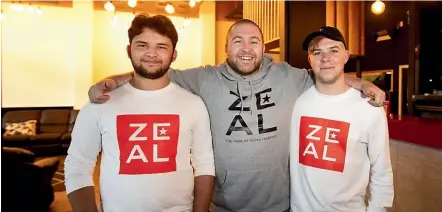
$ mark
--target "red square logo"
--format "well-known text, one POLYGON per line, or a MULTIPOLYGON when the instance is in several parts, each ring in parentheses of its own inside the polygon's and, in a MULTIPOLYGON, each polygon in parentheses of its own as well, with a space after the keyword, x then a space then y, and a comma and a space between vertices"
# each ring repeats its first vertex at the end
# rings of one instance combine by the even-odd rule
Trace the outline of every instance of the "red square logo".
POLYGON ((171 172, 176 171, 176 160, 179 132, 179 115, 129 114, 131 115, 117 115, 117 136, 120 153, 120 167, 119 174, 151 174, 171 172))
POLYGON ((299 162, 304 165, 334 171, 343 172, 345 163, 347 142, 350 124, 346 122, 319 118, 302 116, 300 121, 299 146, 299 162))

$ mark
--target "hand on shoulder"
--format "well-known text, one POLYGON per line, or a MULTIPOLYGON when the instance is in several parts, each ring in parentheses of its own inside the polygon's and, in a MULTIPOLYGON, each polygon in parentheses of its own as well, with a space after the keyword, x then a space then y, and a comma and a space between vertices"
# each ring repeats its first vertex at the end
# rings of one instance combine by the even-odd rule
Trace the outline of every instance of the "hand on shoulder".
POLYGON ((117 84, 114 80, 110 79, 105 79, 90 87, 90 88, 88 92, 89 98, 91 102, 91 103, 100 104, 105 102, 109 100, 110 96, 107 93, 117 88, 117 84))
POLYGON ((370 99, 368 102, 373 106, 378 107, 383 106, 386 98, 386 95, 384 91, 372 83, 368 81, 363 81, 362 86, 362 91, 366 96, 370 98, 370 99))

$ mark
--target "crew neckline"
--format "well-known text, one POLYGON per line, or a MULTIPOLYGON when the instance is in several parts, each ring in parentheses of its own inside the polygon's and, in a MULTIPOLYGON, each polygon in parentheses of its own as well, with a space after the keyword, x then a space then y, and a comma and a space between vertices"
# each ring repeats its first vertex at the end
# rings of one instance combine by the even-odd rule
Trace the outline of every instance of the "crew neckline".
POLYGON ((125 89, 131 92, 142 95, 149 95, 147 96, 155 95, 159 95, 167 92, 175 88, 175 84, 171 82, 165 87, 160 89, 154 90, 142 90, 135 87, 129 82, 123 85, 125 89))
POLYGON ((322 94, 324 93, 319 92, 315 86, 312 86, 312 91, 314 94, 315 95, 321 98, 331 100, 339 100, 347 97, 351 95, 355 92, 358 91, 352 87, 351 87, 344 92, 340 94, 334 95, 322 94))

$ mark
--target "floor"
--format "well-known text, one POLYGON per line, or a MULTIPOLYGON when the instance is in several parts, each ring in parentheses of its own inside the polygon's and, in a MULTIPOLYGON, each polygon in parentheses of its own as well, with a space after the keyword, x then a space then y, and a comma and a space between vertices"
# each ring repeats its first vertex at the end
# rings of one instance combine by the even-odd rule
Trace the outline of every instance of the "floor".
MULTIPOLYGON (((389 212, 442 212, 442 151, 397 141, 391 140, 390 145, 392 166, 394 174, 395 196, 393 208, 388 209, 389 212)), ((65 192, 55 192, 55 200, 51 208, 51 212, 72 212, 65 192)), ((99 171, 98 165, 94 174, 94 182, 98 185, 99 171)), ((96 196, 98 201, 98 186, 96 188, 96 196)))
MULTIPOLYGON (((70 204, 65 191, 56 191, 58 192, 54 192, 54 200, 49 211, 50 212, 73 212, 73 210, 70 204)), ((97 205, 99 205, 99 197, 100 199, 99 192, 99 182, 100 168, 99 164, 100 164, 101 157, 99 156, 97 161, 97 165, 94 172, 93 177, 94 184, 96 185, 95 190, 95 194, 97 202, 97 205)), ((62 156, 61 160, 62 159, 64 160, 65 156, 62 156)))
POLYGON ((414 145, 396 141, 391 141, 391 158, 394 175, 395 193, 394 208, 390 212, 442 212, 442 151, 414 145))

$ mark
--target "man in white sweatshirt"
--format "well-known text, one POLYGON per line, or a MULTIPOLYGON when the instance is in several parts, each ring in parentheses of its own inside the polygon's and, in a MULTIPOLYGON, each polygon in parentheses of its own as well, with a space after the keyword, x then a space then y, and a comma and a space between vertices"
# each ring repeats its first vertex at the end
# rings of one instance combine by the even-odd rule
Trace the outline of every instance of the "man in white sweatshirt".
POLYGON ((74 211, 97 211, 94 195, 94 187, 92 175, 98 154, 102 152, 100 175, 100 193, 103 210, 107 212, 191 212, 207 212, 210 205, 214 184, 214 161, 211 132, 208 112, 201 98, 178 86, 170 81, 167 74, 170 64, 176 59, 177 53, 175 49, 178 38, 177 32, 171 21, 165 16, 153 16, 137 15, 128 31, 129 37, 127 52, 135 71, 134 78, 128 83, 110 92, 112 99, 103 104, 86 104, 79 113, 72 135, 72 140, 65 163, 66 190, 74 211))
POLYGON ((345 41, 339 30, 333 27, 324 27, 317 31, 307 36, 303 44, 303 49, 308 52, 308 59, 315 75, 316 84, 306 91, 297 101, 293 110, 291 128, 290 166, 291 184, 291 211, 298 212, 381 212, 392 206, 394 193, 393 184, 393 175, 390 160, 388 127, 385 112, 382 107, 371 107, 361 96, 361 92, 348 86, 344 80, 344 67, 349 58, 345 41), (369 197, 368 206, 364 203, 367 185, 369 188, 369 197))

